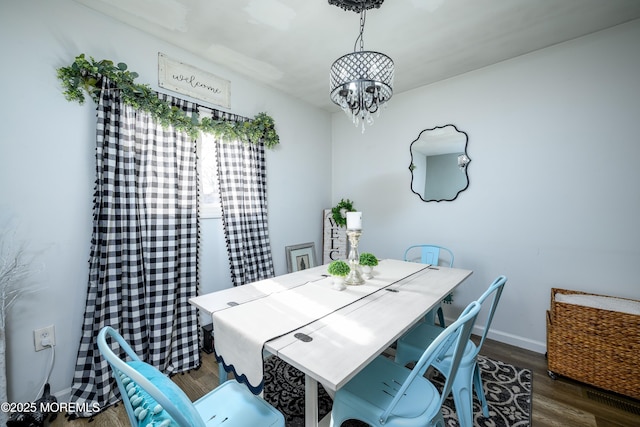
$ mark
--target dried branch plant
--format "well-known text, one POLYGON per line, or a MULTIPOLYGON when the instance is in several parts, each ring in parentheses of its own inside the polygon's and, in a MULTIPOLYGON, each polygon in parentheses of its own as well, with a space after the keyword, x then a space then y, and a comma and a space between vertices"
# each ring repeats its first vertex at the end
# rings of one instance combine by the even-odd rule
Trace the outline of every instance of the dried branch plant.
POLYGON ((31 260, 26 255, 24 247, 16 244, 13 233, 3 230, 0 236, 0 329, 4 329, 7 313, 18 297, 25 293, 32 291, 26 284, 26 280, 32 271, 30 266, 31 260))
MULTIPOLYGON (((16 245, 15 234, 15 229, 8 227, 2 227, 0 230, 0 402, 7 402, 6 363, 6 320, 8 311, 18 298, 25 293, 32 291, 26 284, 27 278, 32 273, 30 258, 27 256, 23 245, 16 245)), ((0 412, 0 425, 6 425, 8 416, 7 410, 0 412)))

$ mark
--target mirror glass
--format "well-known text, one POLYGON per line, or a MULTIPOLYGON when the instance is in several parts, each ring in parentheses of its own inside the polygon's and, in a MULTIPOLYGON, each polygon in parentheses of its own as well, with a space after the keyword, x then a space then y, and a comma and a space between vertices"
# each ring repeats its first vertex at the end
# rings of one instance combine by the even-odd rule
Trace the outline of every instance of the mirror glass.
POLYGON ((423 130, 410 145, 411 161, 409 168, 412 176, 411 183, 411 190, 425 202, 434 201, 452 201, 469 186, 467 167, 470 160, 467 154, 468 136, 465 132, 458 130, 453 124, 446 125, 423 130))

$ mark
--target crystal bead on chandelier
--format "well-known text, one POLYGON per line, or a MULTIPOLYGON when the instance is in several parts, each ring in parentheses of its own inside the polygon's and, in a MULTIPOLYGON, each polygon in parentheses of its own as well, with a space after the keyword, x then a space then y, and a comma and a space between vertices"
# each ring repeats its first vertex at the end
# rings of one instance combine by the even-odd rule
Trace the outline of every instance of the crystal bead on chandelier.
POLYGON ((354 46, 354 51, 339 58, 332 64, 330 72, 330 97, 352 120, 355 126, 362 124, 362 133, 365 129, 365 122, 369 125, 373 124, 372 114, 376 112, 379 117, 381 107, 386 107, 386 102, 393 96, 394 62, 388 55, 373 51, 365 51, 363 36, 367 10, 373 8, 379 8, 384 0, 328 0, 330 4, 338 6, 343 9, 360 13, 360 31, 354 46), (356 49, 359 41, 359 50, 356 49))

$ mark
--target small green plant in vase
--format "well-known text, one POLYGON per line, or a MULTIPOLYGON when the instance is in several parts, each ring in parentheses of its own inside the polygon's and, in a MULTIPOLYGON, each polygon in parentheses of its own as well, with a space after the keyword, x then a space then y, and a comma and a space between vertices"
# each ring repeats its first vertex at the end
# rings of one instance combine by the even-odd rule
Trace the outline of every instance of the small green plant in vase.
POLYGON ((366 279, 372 279, 372 274, 373 268, 378 265, 378 260, 376 256, 371 253, 365 252, 360 254, 359 263, 362 268, 363 277, 366 279))
POLYGON ((334 283, 333 287, 337 290, 341 290, 345 289, 344 281, 347 276, 350 272, 350 268, 346 261, 340 260, 336 260, 331 262, 328 266, 328 272, 334 279, 333 283, 334 283))
POLYGON ((350 269, 349 265, 345 261, 341 260, 335 260, 330 263, 328 267, 328 273, 333 276, 345 277, 350 273, 350 269))

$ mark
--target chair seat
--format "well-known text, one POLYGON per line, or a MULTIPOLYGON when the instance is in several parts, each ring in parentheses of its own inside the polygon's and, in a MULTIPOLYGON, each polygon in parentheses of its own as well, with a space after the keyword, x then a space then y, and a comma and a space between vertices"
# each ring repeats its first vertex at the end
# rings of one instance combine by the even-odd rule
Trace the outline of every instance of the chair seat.
MULTIPOLYGON (((334 416, 339 420, 343 406, 347 406, 357 414, 381 414, 389 406, 396 392, 412 371, 397 364, 383 356, 378 356, 341 389, 337 391, 333 409, 334 416)), ((404 396, 397 405, 386 422, 386 426, 396 426, 407 425, 407 419, 413 419, 412 425, 428 425, 440 409, 438 392, 435 386, 425 378, 420 377, 413 381, 404 396)), ((364 420, 373 425, 378 425, 378 420, 364 420)))
POLYGON ((101 354, 111 367, 131 424, 135 427, 155 426, 160 427, 243 427, 248 426, 285 427, 285 417, 276 409, 260 397, 253 394, 245 387, 236 381, 227 381, 193 403, 180 387, 167 376, 155 367, 142 361, 120 334, 110 326, 105 326, 98 334, 97 343, 101 354), (123 356, 117 355, 107 341, 107 336, 111 337, 112 344, 117 343, 123 356))
POLYGON ((426 348, 413 369, 408 369, 382 356, 376 358, 367 365, 343 387, 336 392, 331 417, 331 427, 339 427, 346 419, 357 419, 375 427, 426 427, 445 426, 441 408, 446 398, 452 390, 452 384, 456 374, 465 344, 469 339, 472 327, 480 308, 479 302, 471 302, 458 319, 447 328, 426 348), (432 364, 434 359, 451 346, 454 350, 453 356, 449 369, 443 373, 446 378, 441 392, 423 375, 426 368, 432 364))
MULTIPOLYGON (((284 418, 282 414, 261 398, 253 394, 244 386, 236 381, 228 381, 211 391, 193 403, 198 414, 207 427, 222 426, 226 427, 263 426, 268 427, 284 425, 284 418)), ((190 404, 186 395, 172 380, 150 365, 140 361, 131 361, 126 363, 148 379, 162 391, 165 395, 184 414, 188 409, 182 405, 190 404)), ((162 420, 168 419, 173 422, 167 415, 160 414, 162 420)), ((145 420, 151 424, 158 424, 157 420, 145 420)), ((166 425, 175 425, 171 423, 166 425)))
POLYGON ((284 425, 284 420, 282 414, 258 396, 254 395, 243 385, 235 381, 227 381, 193 403, 207 427, 220 425, 226 427, 263 426, 267 427, 284 425))

